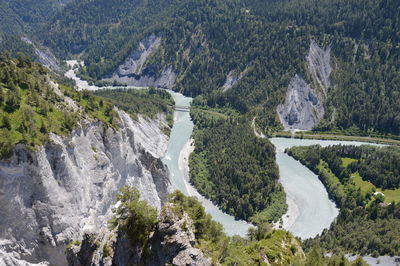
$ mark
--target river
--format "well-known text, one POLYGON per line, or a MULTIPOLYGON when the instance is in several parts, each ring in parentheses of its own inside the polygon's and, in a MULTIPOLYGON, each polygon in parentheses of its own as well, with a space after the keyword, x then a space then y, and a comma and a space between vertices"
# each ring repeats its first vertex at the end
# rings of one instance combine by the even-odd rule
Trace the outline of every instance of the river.
MULTIPOLYGON (((174 124, 170 136, 170 138, 166 154, 162 160, 168 167, 172 184, 186 195, 191 196, 196 196, 205 208, 206 212, 212 215, 213 219, 219 222, 223 225, 225 232, 229 235, 236 235, 245 236, 248 229, 251 225, 245 221, 235 220, 235 218, 223 212, 215 205, 210 201, 201 196, 193 186, 189 183, 188 168, 188 158, 193 148, 190 143, 190 139, 194 126, 189 112, 176 110, 174 116, 174 124)), ((186 97, 179 93, 170 91, 176 106, 185 107, 189 108, 192 98, 186 97)))
MULTIPOLYGON (((253 226, 245 221, 235 220, 234 217, 223 212, 209 200, 200 195, 194 187, 189 182, 188 158, 193 148, 190 144, 190 138, 192 134, 194 126, 188 111, 192 102, 192 98, 183 96, 182 94, 168 90, 175 102, 175 106, 182 107, 174 111, 174 124, 171 133, 166 153, 161 160, 167 165, 170 172, 170 176, 171 182, 175 188, 183 192, 185 195, 197 197, 204 207, 207 213, 211 214, 214 219, 222 224, 226 233, 231 236, 236 235, 245 236, 249 227, 253 226), (183 109, 188 107, 188 110, 183 109)), ((99 87, 94 85, 90 85, 87 81, 83 80, 76 75, 74 68, 84 63, 74 60, 69 60, 65 62, 71 69, 65 73, 65 76, 72 79, 76 82, 76 86, 78 90, 94 90, 119 88, 117 87, 99 87)), ((135 87, 129 86, 130 89, 141 89, 144 87, 135 87)))
POLYGON ((346 141, 315 140, 287 138, 271 138, 270 140, 276 148, 277 163, 280 171, 280 181, 284 188, 286 193, 288 206, 288 212, 283 217, 283 228, 291 232, 295 235, 303 239, 314 237, 322 232, 324 228, 328 228, 340 211, 330 199, 324 186, 317 176, 310 170, 295 159, 284 153, 284 149, 296 146, 308 146, 318 144, 322 146, 326 146, 338 144, 349 145, 361 145, 367 143, 346 141))
MULTIPOLYGON (((280 172, 280 180, 285 190, 287 197, 288 211, 283 217, 283 228, 303 239, 316 236, 329 226, 338 214, 339 210, 333 202, 329 200, 326 189, 316 175, 298 161, 284 153, 284 149, 296 146, 307 146, 317 144, 324 146, 339 144, 352 145, 372 144, 359 142, 297 139, 281 138, 271 138, 270 140, 276 148, 277 154, 277 162, 280 172)), ((236 220, 231 216, 224 213, 210 201, 201 196, 189 182, 188 158, 193 148, 190 139, 194 126, 188 111, 176 110, 174 114, 174 122, 165 156, 161 159, 169 167, 171 181, 174 186, 188 196, 196 196, 205 208, 206 212, 210 213, 214 219, 222 224, 227 234, 245 236, 250 224, 244 221, 236 220)), ((190 108, 192 99, 176 92, 170 91, 176 106, 190 108)), ((91 90, 104 89, 89 84, 77 77, 74 71, 70 70, 65 75, 75 80, 79 89, 87 89, 91 90)), ((392 265, 393 257, 378 257, 382 265, 392 265)), ((377 262, 374 258, 366 257, 367 262, 372 265, 377 262)), ((74 66, 78 61, 68 61, 69 66, 74 66)), ((128 88, 141 89, 135 87, 128 88)))

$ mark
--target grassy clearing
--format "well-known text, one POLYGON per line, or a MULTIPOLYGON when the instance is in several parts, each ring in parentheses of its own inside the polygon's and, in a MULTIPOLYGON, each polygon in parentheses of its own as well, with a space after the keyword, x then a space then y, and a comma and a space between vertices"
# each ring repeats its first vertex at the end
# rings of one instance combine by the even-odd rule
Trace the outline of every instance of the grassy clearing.
POLYGON ((322 160, 320 160, 320 162, 317 167, 317 168, 320 172, 321 173, 325 173, 325 175, 328 179, 329 183, 330 184, 334 186, 342 186, 341 182, 340 181, 337 176, 333 173, 332 172, 327 164, 327 163, 322 160))
POLYGON ((345 167, 345 168, 351 163, 358 160, 352 158, 348 158, 344 157, 346 158, 341 158, 343 167, 345 167))
POLYGON ((376 188, 372 183, 368 181, 364 181, 359 174, 360 173, 353 173, 352 175, 351 173, 352 180, 357 187, 361 189, 361 190, 365 195, 368 191, 375 190, 376 190, 376 188))
POLYGON ((374 191, 383 193, 385 197, 385 203, 389 204, 390 203, 394 201, 397 202, 395 203, 400 202, 400 189, 397 189, 393 190, 389 189, 383 190, 379 188, 376 188, 372 183, 368 181, 364 181, 361 176, 357 173, 353 173, 351 176, 353 177, 352 180, 357 187, 361 189, 361 191, 365 194, 369 192, 370 191, 374 191))

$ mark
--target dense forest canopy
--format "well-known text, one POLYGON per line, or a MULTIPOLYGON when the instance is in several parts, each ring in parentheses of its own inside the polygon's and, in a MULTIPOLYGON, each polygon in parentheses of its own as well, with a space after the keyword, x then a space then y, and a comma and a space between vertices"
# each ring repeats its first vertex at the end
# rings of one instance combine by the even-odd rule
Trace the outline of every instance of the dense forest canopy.
POLYGON ((192 96, 202 95, 204 104, 213 107, 231 107, 240 112, 257 116, 256 122, 266 134, 282 129, 275 110, 278 104, 282 103, 290 80, 297 73, 312 83, 305 61, 311 41, 315 39, 321 47, 331 45, 332 84, 325 99, 325 117, 315 130, 341 132, 346 134, 369 135, 400 135, 400 104, 399 99, 400 77, 399 63, 400 18, 399 3, 395 0, 367 0, 357 1, 327 0, 263 1, 259 0, 231 1, 190 0, 136 1, 124 0, 42 1, 1 1, 0 34, 8 33, 0 39, 0 51, 9 50, 14 53, 15 48, 11 43, 17 43, 17 48, 34 57, 33 49, 17 39, 26 34, 35 41, 51 48, 62 59, 78 56, 86 62, 87 67, 82 72, 87 78, 100 79, 113 72, 138 46, 139 41, 153 33, 160 34, 162 41, 160 49, 146 61, 145 66, 155 66, 152 70, 161 71, 169 65, 179 74, 174 89, 192 96), (221 88, 231 70, 239 80, 232 88, 224 92, 221 88))
POLYGON ((107 99, 115 106, 128 113, 133 117, 137 118, 138 114, 144 115, 152 119, 157 119, 157 115, 161 114, 165 114, 170 127, 172 127, 173 121, 172 114, 173 116, 173 108, 174 102, 170 94, 164 90, 153 88, 139 90, 119 88, 121 89, 105 89, 94 92, 95 95, 100 96, 107 99))
POLYGON ((400 79, 399 71, 400 40, 399 3, 395 0, 381 0, 345 1, 339 0, 253 1, 186 1, 180 0, 135 2, 123 0, 105 1, 104 0, 74 2, 54 17, 51 23, 39 30, 38 36, 60 56, 64 57, 79 53, 88 65, 84 73, 97 80, 112 72, 136 48, 139 41, 153 32, 162 35, 162 45, 158 52, 148 60, 147 65, 158 65, 158 71, 171 64, 178 74, 175 89, 192 96, 205 95, 205 104, 213 107, 220 106, 232 107, 242 113, 257 115, 257 122, 264 131, 280 129, 275 109, 283 100, 290 79, 297 73, 312 82, 304 62, 311 40, 316 40, 319 46, 332 46, 331 64, 333 68, 332 85, 325 100, 326 110, 325 117, 317 129, 321 131, 356 128, 359 135, 390 133, 396 135, 400 134, 399 98, 400 79), (225 92, 220 89, 230 71, 235 71, 241 78, 232 88, 225 92))
POLYGON ((190 180, 200 192, 219 206, 228 213, 242 219, 255 221, 260 220, 271 222, 276 221, 286 212, 285 194, 282 187, 278 182, 279 175, 277 166, 275 162, 275 147, 267 140, 256 137, 249 123, 242 117, 229 116, 229 112, 219 113, 214 110, 193 109, 192 114, 195 125, 194 137, 195 149, 190 158, 190 180))
POLYGON ((15 34, 34 32, 40 27, 50 20, 55 14, 58 11, 66 4, 74 0, 1 0, 0 3, 0 33, 15 34))

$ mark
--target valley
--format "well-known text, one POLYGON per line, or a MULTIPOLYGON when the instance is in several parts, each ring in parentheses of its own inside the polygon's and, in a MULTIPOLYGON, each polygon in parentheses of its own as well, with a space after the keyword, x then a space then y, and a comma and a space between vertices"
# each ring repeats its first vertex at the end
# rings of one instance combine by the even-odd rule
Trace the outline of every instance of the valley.
POLYGON ((397 265, 400 254, 400 31, 400 3, 396 0, 235 0, 231 1, 211 0, 0 0, 0 216, 0 265, 14 266, 47 265, 92 266, 133 265, 282 265, 309 266, 397 265))

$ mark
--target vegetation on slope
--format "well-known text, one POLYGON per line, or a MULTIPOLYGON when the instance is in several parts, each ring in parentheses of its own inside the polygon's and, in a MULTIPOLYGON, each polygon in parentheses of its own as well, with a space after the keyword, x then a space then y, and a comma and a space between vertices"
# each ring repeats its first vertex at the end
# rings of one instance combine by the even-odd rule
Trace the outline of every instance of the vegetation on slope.
POLYGON ((0 33, 13 34, 29 33, 44 25, 64 4, 72 0, 62 0, 58 1, 48 0, 0 0, 0 33))
POLYGON ((120 89, 107 89, 94 92, 95 95, 108 99, 113 105, 130 114, 133 118, 137 119, 137 114, 142 114, 152 119, 156 119, 158 114, 162 113, 166 114, 169 125, 172 129, 173 119, 173 110, 174 102, 171 96, 167 91, 153 88, 137 90, 135 89, 126 89, 122 88, 120 89))
POLYGON ((312 38, 322 46, 331 45, 333 73, 331 77, 333 86, 328 89, 325 118, 319 127, 319 131, 345 130, 353 127, 362 135, 385 133, 400 135, 400 126, 398 89, 400 85, 399 72, 399 17, 398 0, 364 0, 360 2, 335 0, 257 1, 211 1, 173 0, 160 2, 163 6, 156 8, 152 1, 138 4, 123 0, 79 1, 57 16, 52 23, 42 31, 42 38, 62 55, 83 52, 83 57, 87 64, 86 74, 98 79, 111 72, 137 47, 138 41, 151 33, 159 33, 164 38, 159 52, 146 64, 151 65, 153 73, 159 71, 165 66, 172 65, 179 73, 176 89, 193 96, 204 95, 205 104, 213 107, 220 106, 232 107, 242 113, 257 115, 257 123, 264 131, 281 128, 275 110, 276 106, 282 102, 290 79, 297 73, 311 82, 305 62, 305 58, 312 38), (241 80, 231 89, 225 92, 220 89, 231 69, 244 74, 241 80))
POLYGON ((90 120, 95 119, 101 121, 107 126, 117 128, 118 113, 113 109, 115 105, 126 111, 135 118, 139 113, 153 119, 158 113, 165 113, 171 122, 172 106, 172 100, 167 92, 154 89, 140 91, 140 92, 124 90, 106 91, 99 93, 102 97, 96 96, 87 91, 79 92, 64 84, 58 86, 52 82, 53 78, 47 69, 40 65, 35 63, 24 57, 17 59, 11 59, 6 56, 0 56, 0 158, 6 158, 11 156, 15 145, 19 143, 24 144, 30 149, 40 146, 48 140, 50 132, 60 135, 66 135, 77 126, 78 121, 84 119, 90 120), (70 97, 75 103, 71 106, 64 97, 70 97))
MULTIPOLYGON (((339 145, 322 148, 318 145, 305 147, 295 147, 288 150, 288 154, 299 160, 317 174, 326 187, 329 195, 341 209, 338 218, 334 221, 329 230, 325 230, 322 235, 313 240, 306 241, 305 246, 309 247, 315 243, 320 243, 322 247, 334 252, 338 252, 379 255, 400 255, 400 203, 399 199, 400 193, 398 178, 399 164, 397 164, 399 147, 385 147, 381 148, 369 146, 343 146, 339 145), (385 197, 379 193, 374 193, 376 189, 384 187, 382 186, 396 188, 393 193, 398 196, 393 198, 393 201, 385 203, 385 197), (371 183, 370 187, 365 186, 361 170, 371 183), (376 188, 372 183, 376 184, 376 188)), ((384 193, 388 190, 380 190, 384 193)))
POLYGON ((120 227, 128 236, 133 245, 139 243, 141 247, 145 247, 147 245, 151 232, 154 231, 157 221, 157 210, 149 205, 146 201, 140 199, 140 192, 134 188, 126 185, 121 188, 120 192, 117 196, 117 200, 119 203, 118 207, 113 210, 114 216, 109 222, 112 228, 120 227))
MULTIPOLYGON (((195 237, 195 247, 201 249, 204 254, 212 259, 213 265, 237 265, 241 266, 254 265, 296 265, 300 266, 305 265, 309 266, 334 265, 366 265, 359 257, 355 262, 349 263, 344 257, 334 256, 328 258, 324 256, 322 250, 317 246, 313 247, 309 253, 305 256, 299 241, 288 232, 272 229, 269 224, 260 224, 250 230, 247 237, 240 237, 238 236, 228 237, 223 231, 222 225, 212 220, 211 216, 205 212, 204 208, 198 200, 194 197, 188 197, 184 195, 179 191, 176 191, 170 195, 170 203, 173 203, 173 211, 179 216, 186 212, 193 221, 195 237)), ((121 191, 117 198, 122 202, 114 211, 114 217, 111 221, 112 226, 122 226, 122 228, 130 237, 134 246, 139 243, 143 248, 149 242, 149 238, 155 229, 157 221, 156 209, 151 207, 145 202, 139 199, 139 193, 135 188, 125 186, 121 191)))
MULTIPOLYGON (((47 70, 43 67, 25 58, 14 59, 16 60, 1 56, 0 61, 0 115, 1 119, 0 124, 1 128, 0 141, 0 157, 5 158, 10 156, 14 147, 18 143, 26 144, 28 148, 34 148, 44 143, 48 138, 50 132, 61 135, 65 135, 75 127, 77 122, 85 113, 75 109, 67 104, 64 100, 62 94, 57 94, 55 89, 51 83, 51 79, 47 70)), ((86 94, 82 94, 73 92, 81 106, 94 117, 112 125, 115 115, 112 110, 112 106, 106 103, 101 106, 98 99, 86 94)), ((74 91, 63 85, 60 89, 66 93, 74 91)))
POLYGON ((270 222, 278 220, 286 211, 285 195, 281 186, 278 182, 279 175, 275 160, 275 150, 272 144, 266 139, 257 138, 249 124, 245 118, 229 116, 229 109, 225 113, 219 113, 215 110, 204 110, 195 108, 191 113, 195 124, 194 138, 195 142, 195 149, 190 158, 190 180, 203 195, 210 199, 228 213, 238 218, 248 220, 252 218, 270 222))
POLYGON ((25 42, 20 39, 22 38, 18 35, 14 35, 4 34, 4 35, 0 33, 0 53, 7 53, 12 57, 16 58, 21 57, 21 53, 25 54, 23 55, 29 56, 29 58, 33 60, 37 60, 38 58, 32 45, 25 42))
POLYGON ((177 206, 178 210, 185 211, 194 221, 196 241, 196 246, 202 250, 206 256, 211 257, 214 264, 229 265, 256 265, 268 261, 273 265, 288 265, 296 261, 300 262, 304 260, 304 254, 297 239, 292 236, 289 232, 278 230, 274 230, 267 224, 261 224, 249 232, 248 238, 242 238, 238 236, 228 237, 223 231, 222 225, 212 220, 211 216, 205 212, 204 208, 196 198, 184 196, 181 192, 177 191, 170 195, 171 201, 177 206))

